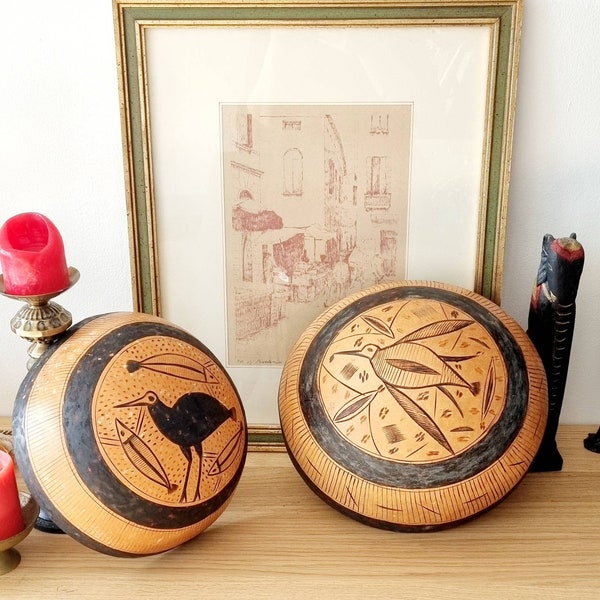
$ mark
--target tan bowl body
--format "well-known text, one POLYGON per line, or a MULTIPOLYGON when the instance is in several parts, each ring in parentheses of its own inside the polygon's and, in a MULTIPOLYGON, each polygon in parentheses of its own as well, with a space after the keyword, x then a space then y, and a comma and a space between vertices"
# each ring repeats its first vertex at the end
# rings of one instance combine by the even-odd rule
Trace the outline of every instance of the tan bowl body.
POLYGON ((166 551, 194 537, 216 520, 226 507, 242 473, 247 450, 247 428, 243 407, 234 385, 215 356, 197 339, 164 319, 140 313, 112 313, 92 317, 72 327, 65 336, 39 359, 23 381, 14 406, 13 424, 16 460, 31 493, 60 528, 94 550, 120 556, 138 556, 166 551))
POLYGON ((524 477, 540 444, 547 417, 547 393, 545 371, 537 353, 522 328, 494 303, 472 292, 440 283, 409 281, 371 287, 342 300, 323 313, 301 336, 284 366, 279 391, 279 408, 283 435, 293 463, 308 485, 321 497, 343 513, 369 525, 401 531, 421 531, 449 527, 480 514, 504 499, 524 477))

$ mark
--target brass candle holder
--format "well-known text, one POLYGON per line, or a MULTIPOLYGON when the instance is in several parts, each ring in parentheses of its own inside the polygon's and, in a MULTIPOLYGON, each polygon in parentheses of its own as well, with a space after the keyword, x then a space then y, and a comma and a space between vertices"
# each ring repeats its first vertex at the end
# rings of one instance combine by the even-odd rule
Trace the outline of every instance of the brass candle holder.
POLYGON ((19 495, 25 528, 20 532, 9 538, 0 540, 0 576, 5 574, 16 568, 20 564, 21 556, 15 547, 28 536, 33 527, 39 512, 39 507, 33 498, 28 493, 20 492, 19 495))
POLYGON ((70 267, 68 271, 69 279, 69 285, 66 289, 47 294, 19 296, 6 293, 2 274, 0 277, 0 294, 13 299, 19 300, 25 303, 12 319, 10 323, 12 331, 25 340, 31 342, 28 352, 30 359, 27 364, 29 370, 37 359, 44 353, 57 338, 69 328, 72 323, 72 314, 58 304, 50 300, 71 288, 79 279, 80 275, 77 269, 70 267))
MULTIPOLYGON (((10 321, 11 330, 20 337, 29 342, 27 368, 30 369, 35 363, 60 337, 72 324, 72 314, 54 301, 52 299, 74 286, 79 279, 81 273, 75 268, 69 267, 68 271, 69 283, 68 287, 53 293, 21 296, 6 293, 3 276, 0 274, 0 294, 25 303, 10 321)), ((36 518, 35 527, 40 530, 53 533, 63 533, 41 507, 36 518)))

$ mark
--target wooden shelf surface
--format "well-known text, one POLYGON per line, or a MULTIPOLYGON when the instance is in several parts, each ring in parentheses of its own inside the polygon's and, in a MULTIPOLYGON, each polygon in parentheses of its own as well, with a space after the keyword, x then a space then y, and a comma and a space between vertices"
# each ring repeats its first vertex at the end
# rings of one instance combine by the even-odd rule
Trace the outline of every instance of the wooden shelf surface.
POLYGON ((480 517, 452 529, 427 533, 397 533, 372 528, 344 516, 319 499, 302 481, 284 452, 251 452, 232 503, 214 525, 192 541, 161 555, 138 558, 117 558, 94 552, 66 535, 48 534, 35 530, 17 547, 23 559, 18 568, 0 578, 0 598, 66 599, 126 598, 277 599, 443 599, 597 599, 600 592, 600 456, 583 449, 583 438, 598 427, 561 426, 558 440, 566 464, 560 473, 530 473, 505 501, 480 517))

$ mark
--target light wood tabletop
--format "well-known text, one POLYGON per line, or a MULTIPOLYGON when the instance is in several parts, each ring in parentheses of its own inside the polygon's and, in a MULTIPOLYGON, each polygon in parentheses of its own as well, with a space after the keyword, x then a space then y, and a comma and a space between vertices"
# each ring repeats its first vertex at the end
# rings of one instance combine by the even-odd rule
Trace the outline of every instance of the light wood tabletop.
POLYGON ((566 462, 561 473, 530 473, 505 501, 480 517, 451 529, 426 533, 398 533, 373 528, 346 517, 323 502, 303 483, 285 452, 251 452, 232 502, 216 523, 193 540, 167 553, 141 558, 118 558, 94 552, 68 536, 33 531, 18 547, 23 561, 14 571, 0 577, 0 597, 45 599, 148 598, 215 598, 390 599, 548 599, 595 600, 600 592, 600 456, 583 449, 582 439, 597 427, 561 426, 558 443, 566 462))

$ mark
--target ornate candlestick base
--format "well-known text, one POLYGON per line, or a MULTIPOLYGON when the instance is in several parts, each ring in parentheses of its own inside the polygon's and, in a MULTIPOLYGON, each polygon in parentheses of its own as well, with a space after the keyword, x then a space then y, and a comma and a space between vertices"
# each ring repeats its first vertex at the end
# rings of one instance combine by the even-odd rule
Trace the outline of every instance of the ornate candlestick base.
MULTIPOLYGON (((15 299, 25 302, 25 304, 10 321, 12 331, 25 340, 31 342, 28 352, 30 359, 27 364, 28 368, 47 350, 54 340, 70 327, 72 323, 72 316, 65 308, 50 300, 66 290, 48 294, 29 296, 17 296, 6 293, 2 276, 0 276, 0 294, 15 299)), ((80 275, 77 269, 69 267, 69 290, 79 279, 80 275)))
POLYGON ((24 539, 31 531, 37 518, 39 509, 37 503, 32 499, 30 495, 23 492, 19 493, 25 527, 21 532, 9 538, 0 541, 0 576, 5 574, 11 571, 17 567, 21 561, 21 557, 18 551, 13 548, 24 539))
MULTIPOLYGON (((76 268, 69 267, 68 271, 69 279, 69 285, 66 289, 47 294, 20 296, 5 293, 4 277, 0 274, 0 294, 13 299, 19 300, 25 303, 11 320, 11 330, 21 338, 31 343, 28 351, 29 359, 26 367, 30 369, 33 365, 44 353, 72 324, 72 314, 51 299, 71 288, 79 280, 80 274, 76 268)), ((41 507, 35 527, 43 532, 63 533, 41 507)))

